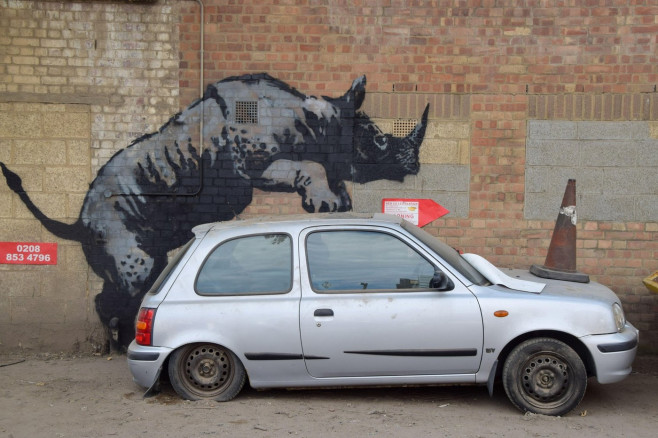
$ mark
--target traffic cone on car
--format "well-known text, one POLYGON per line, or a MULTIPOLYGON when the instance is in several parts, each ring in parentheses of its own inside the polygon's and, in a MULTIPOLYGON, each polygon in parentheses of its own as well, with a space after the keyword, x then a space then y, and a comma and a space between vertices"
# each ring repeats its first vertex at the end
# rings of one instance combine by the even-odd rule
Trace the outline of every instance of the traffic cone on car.
POLYGON ((551 279, 584 283, 588 283, 590 280, 588 275, 576 271, 576 225, 577 221, 576 206, 576 179, 569 179, 567 185, 551 240, 547 256, 544 265, 532 265, 530 269, 531 273, 539 277, 551 279))

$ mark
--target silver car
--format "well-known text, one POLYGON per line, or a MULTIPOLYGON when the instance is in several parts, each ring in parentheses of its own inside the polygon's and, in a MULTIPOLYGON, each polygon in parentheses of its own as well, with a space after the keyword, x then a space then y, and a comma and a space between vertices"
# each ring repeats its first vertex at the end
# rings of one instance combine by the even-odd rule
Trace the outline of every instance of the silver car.
POLYGON ((128 362, 135 381, 144 388, 156 388, 162 371, 167 372, 173 388, 186 400, 211 399, 226 401, 235 398, 247 380, 253 388, 428 384, 482 384, 492 392, 495 382, 501 382, 510 400, 519 410, 550 415, 563 415, 577 406, 584 395, 589 376, 601 383, 619 382, 630 373, 638 342, 638 330, 625 320, 620 300, 611 290, 599 284, 540 279, 527 271, 498 269, 474 253, 462 255, 423 230, 395 216, 332 214, 216 223, 195 227, 195 236, 168 265, 144 299, 136 323, 136 338, 128 349, 128 362))

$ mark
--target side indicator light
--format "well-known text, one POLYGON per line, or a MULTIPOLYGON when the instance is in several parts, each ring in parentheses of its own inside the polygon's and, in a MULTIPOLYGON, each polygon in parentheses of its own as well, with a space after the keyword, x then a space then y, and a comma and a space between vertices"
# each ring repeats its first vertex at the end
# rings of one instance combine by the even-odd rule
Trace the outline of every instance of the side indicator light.
POLYGON ((499 310, 494 312, 494 316, 500 318, 505 317, 509 315, 509 312, 505 310, 499 310))

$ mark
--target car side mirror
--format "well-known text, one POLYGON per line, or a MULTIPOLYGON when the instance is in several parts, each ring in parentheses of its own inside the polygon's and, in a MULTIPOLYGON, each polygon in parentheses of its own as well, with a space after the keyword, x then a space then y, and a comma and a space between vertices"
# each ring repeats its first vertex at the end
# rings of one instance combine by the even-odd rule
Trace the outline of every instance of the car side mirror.
POLYGON ((438 269, 436 269, 434 275, 429 284, 430 288, 439 290, 440 291, 449 291, 454 289, 454 284, 452 281, 445 273, 438 269))

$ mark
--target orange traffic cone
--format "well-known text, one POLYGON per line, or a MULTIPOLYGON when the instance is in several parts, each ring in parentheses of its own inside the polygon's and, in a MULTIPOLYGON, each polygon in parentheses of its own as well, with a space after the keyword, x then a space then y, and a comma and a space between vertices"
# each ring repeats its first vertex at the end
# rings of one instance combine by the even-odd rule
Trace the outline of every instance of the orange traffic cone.
POLYGON ((551 240, 547 256, 543 266, 531 265, 530 272, 535 275, 544 278, 585 283, 588 283, 590 280, 588 275, 576 271, 576 223, 577 219, 576 212, 576 179, 569 179, 562 202, 551 240))

